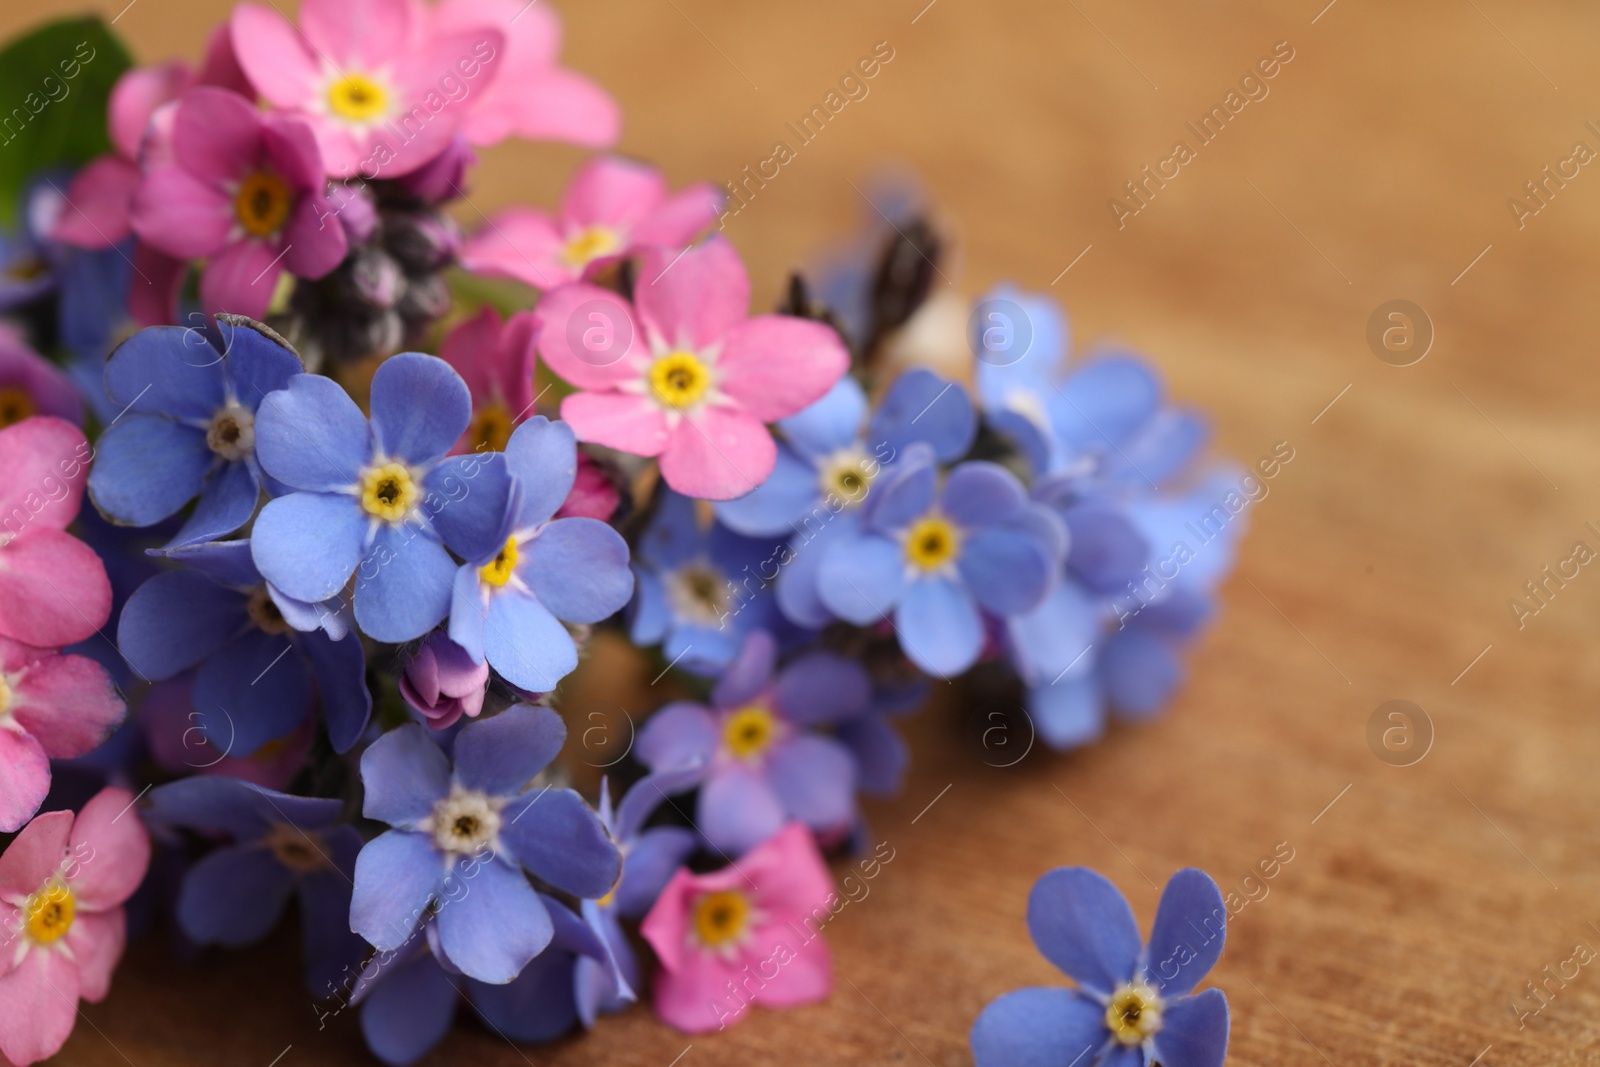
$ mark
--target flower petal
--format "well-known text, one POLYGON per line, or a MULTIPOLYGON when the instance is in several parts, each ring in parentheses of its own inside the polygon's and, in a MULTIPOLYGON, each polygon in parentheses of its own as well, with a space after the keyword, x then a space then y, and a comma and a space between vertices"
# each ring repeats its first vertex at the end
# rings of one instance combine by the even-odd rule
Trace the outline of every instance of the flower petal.
POLYGON ((637 361, 647 355, 650 350, 628 303, 611 291, 582 283, 561 286, 543 295, 535 311, 540 327, 538 344, 541 355, 556 374, 579 389, 607 389, 638 377, 637 361))
POLYGON ((777 832, 786 821, 784 804, 766 780, 758 774, 742 766, 734 766, 713 774, 702 785, 697 807, 697 820, 699 828, 711 845, 734 856, 751 849, 777 832))
POLYGON ((54 951, 35 951, 28 954, 16 968, 0 980, 0 1052, 13 1064, 28 1065, 55 1055, 65 1043, 77 1019, 80 990, 79 968, 65 954, 54 951))
POLYGON ((763 424, 745 412, 729 408, 707 406, 684 416, 670 432, 659 462, 663 479, 677 492, 709 500, 727 500, 752 491, 768 478, 776 462, 776 444, 763 424))
POLYGON ((294 876, 268 848, 255 844, 214 849, 188 869, 176 905, 177 918, 186 936, 201 944, 218 944, 228 947, 241 947, 256 942, 270 933, 281 917, 294 888, 294 876))
POLYGON ((919 441, 929 443, 940 462, 952 462, 967 453, 976 435, 977 419, 970 397, 960 384, 951 382, 924 368, 914 368, 900 375, 893 383, 872 417, 868 438, 875 446, 886 445, 892 455, 919 441))
POLYGON ((369 1050, 383 1062, 397 1067, 414 1063, 445 1038, 455 1015, 459 994, 454 983, 430 953, 422 950, 409 959, 391 965, 362 1003, 360 1017, 361 1029, 369 1050))
POLYGON ((1043 955, 1087 991, 1105 997, 1134 977, 1142 946, 1137 924, 1129 905, 1114 885, 1099 873, 1084 867, 1063 867, 1044 874, 1030 892, 1026 916, 1031 935, 1043 955))
POLYGON ((360 765, 364 789, 363 816, 401 827, 414 826, 430 815, 436 802, 448 794, 451 780, 449 761, 420 724, 409 723, 384 734, 362 753, 360 765))
POLYGON ((773 791, 783 805, 788 817, 799 820, 817 831, 834 829, 847 825, 855 814, 856 767, 849 750, 836 739, 802 733, 775 747, 768 758, 767 779, 773 791))
POLYGON ((132 228, 140 239, 170 256, 180 259, 194 259, 216 254, 227 246, 232 229, 236 222, 232 203, 226 194, 176 164, 157 165, 146 173, 133 198, 130 217, 132 228))
POLYGON ((1152 1057, 1165 1067, 1222 1067, 1225 1061, 1229 1034, 1230 1017, 1226 996, 1220 989, 1210 988, 1192 997, 1181 997, 1168 1001, 1163 1010, 1162 1027, 1152 1040, 1152 1057))
POLYGON ((73 825, 73 814, 69 811, 52 811, 31 820, 11 842, 0 857, 0 897, 25 897, 31 895, 60 867, 65 856, 73 825))
POLYGON ((0 548, 0 635, 40 646, 59 647, 89 638, 108 620, 111 609, 111 589, 105 567, 99 556, 86 544, 56 529, 29 528, 0 548))
POLYGON ((270 102, 280 108, 296 108, 308 102, 321 78, 321 70, 304 36, 277 11, 254 3, 241 3, 234 10, 230 25, 234 53, 253 87, 270 102))
POLYGON ((597 815, 574 790, 547 787, 519 797, 503 810, 501 837, 524 867, 560 890, 588 899, 600 898, 614 886, 621 872, 621 856, 597 815))
POLYGON ((257 456, 266 472, 278 481, 297 489, 328 492, 352 487, 359 482, 361 469, 370 461, 374 438, 361 411, 337 382, 318 374, 295 375, 285 388, 271 393, 260 403, 255 425, 257 456))
POLYGON ((393 951, 408 941, 424 916, 425 910, 444 885, 446 872, 443 858, 427 835, 391 829, 365 845, 357 859, 350 917, 352 929, 381 951, 393 951))
POLYGON ((513 524, 514 530, 527 530, 547 521, 553 516, 571 491, 577 472, 577 453, 572 427, 560 422, 553 422, 542 416, 533 416, 513 432, 505 448, 506 465, 521 489, 520 503, 513 524))
POLYGON ((81 997, 92 1002, 99 1002, 108 994, 112 975, 126 945, 126 911, 120 908, 110 912, 97 913, 85 912, 76 915, 67 936, 67 942, 77 962, 81 997))
POLYGON ((207 448, 205 431, 162 417, 133 414, 106 430, 99 439, 96 461, 90 471, 88 488, 96 506, 113 521, 123 525, 150 526, 173 514, 199 493, 216 456, 207 448))
POLYGON ((959 583, 935 576, 911 582, 895 613, 895 624, 904 652, 913 662, 930 674, 946 678, 962 673, 976 661, 983 647, 984 627, 971 593, 959 583))
MULTIPOLYGON (((730 242, 715 234, 704 243, 685 252, 659 248, 648 249, 642 256, 635 298, 642 324, 656 333, 670 346, 700 351, 723 339, 735 325, 746 319, 750 301, 750 283, 744 266, 730 242)), ((808 401, 821 395, 838 375, 833 375, 808 401)), ((788 413, 803 407, 804 401, 788 413)))
POLYGON ((560 620, 589 625, 604 620, 625 606, 633 595, 633 576, 628 564, 627 542, 609 525, 594 519, 573 518, 552 522, 524 547, 524 558, 516 571, 548 610, 560 620))
POLYGON ((668 704, 654 713, 640 730, 636 741, 635 754, 653 773, 708 765, 718 742, 718 731, 712 716, 702 705, 680 700, 668 704))
MULTIPOLYGON (((39 741, 28 734, 10 730, 0 730, 0 767, 4 767, 4 779, 0 783, 0 832, 10 833, 22 828, 38 811, 48 795, 52 779, 50 763, 39 741)), ((37 883, 20 894, 25 895, 37 888, 37 883)))
POLYGON ((569 633, 534 596, 510 590, 493 595, 484 625, 483 640, 485 656, 491 666, 512 684, 528 692, 547 693, 555 689, 557 682, 577 666, 576 647, 569 633))
POLYGON ((713 706, 720 709, 730 709, 755 699, 768 684, 777 661, 777 643, 766 631, 756 631, 746 637, 736 658, 726 669, 712 691, 711 698, 713 706))
POLYGON ((651 457, 659 455, 667 448, 670 437, 665 416, 659 407, 642 396, 615 393, 580 392, 564 397, 560 410, 561 418, 570 425, 579 439, 637 455, 651 457))
POLYGON ((7 473, 0 481, 0 514, 6 519, 2 528, 8 533, 19 533, 17 509, 24 509, 25 524, 63 531, 77 516, 89 469, 88 460, 95 454, 80 428, 65 420, 53 417, 34 417, 0 430, 0 469, 7 473))
POLYGON ((774 468, 766 480, 752 491, 734 499, 718 502, 715 506, 716 517, 726 526, 747 536, 773 536, 787 533, 800 526, 813 512, 828 513, 824 505, 817 470, 786 446, 778 446, 774 468))
POLYGON ((465 383, 450 365, 438 357, 405 351, 382 362, 373 378, 371 390, 371 422, 377 448, 387 457, 397 457, 416 465, 444 456, 471 422, 472 400, 465 383))
POLYGON ((970 537, 962 549, 957 565, 968 590, 987 611, 1000 616, 1018 615, 1037 607, 1049 592, 1055 569, 1046 549, 1035 535, 1013 527, 981 530, 970 537))
POLYGON ((1105 1010, 1100 1005, 1070 989, 1053 987, 1031 987, 1012 991, 987 1004, 976 1020, 968 1037, 977 1067, 1069 1067, 1111 1039, 1105 1024, 1105 1010))
POLYGON ((482 229, 463 243, 459 257, 460 266, 475 274, 510 278, 541 290, 550 290, 578 279, 560 255, 563 243, 549 214, 537 209, 514 207, 492 215, 482 229))
POLYGON ((799 453, 814 463, 841 449, 849 447, 858 441, 868 412, 868 403, 863 387, 852 377, 844 375, 822 397, 797 413, 781 420, 778 425, 785 437, 799 453))
POLYGON ((777 676, 772 702, 789 722, 803 726, 832 725, 859 716, 868 710, 871 700, 871 682, 861 663, 830 652, 818 651, 796 658, 777 676))
POLYGON ((250 538, 252 558, 263 577, 293 599, 317 604, 339 595, 362 559, 366 523, 358 501, 351 495, 315 492, 295 492, 268 502, 257 518, 250 538))
POLYGON ((758 420, 768 423, 794 414, 824 396, 845 373, 849 365, 849 355, 835 330, 821 322, 778 315, 763 315, 737 323, 727 332, 724 350, 717 364, 718 386, 758 420))
POLYGON ((290 654, 291 645, 286 637, 253 630, 206 659, 194 677, 193 696, 196 724, 208 741, 219 750, 238 757, 249 756, 269 742, 288 736, 305 720, 312 706, 310 680, 303 660, 290 654))
MULTIPOLYGON (((892 540, 870 533, 850 531, 834 538, 827 545, 817 571, 817 593, 826 608, 840 617, 857 625, 868 625, 892 613, 908 588, 903 550, 892 540)), ((812 553, 822 546, 806 546, 812 553)))
POLYGON ((410 526, 380 526, 372 547, 358 569, 354 593, 355 615, 362 632, 377 641, 399 643, 419 638, 445 619, 450 611, 452 584, 456 570, 455 562, 436 540, 410 526))
POLYGON ((432 518, 434 529, 449 547, 467 560, 482 560, 493 556, 503 545, 509 531, 515 487, 503 454, 490 452, 450 457, 437 464, 424 479, 424 506, 432 518))
POLYGON ((1146 972, 1152 985, 1166 998, 1187 994, 1215 965, 1223 950, 1228 912, 1216 883, 1204 872, 1194 868, 1185 868, 1175 873, 1163 889, 1146 955, 1146 972))
POLYGON ((16 721, 38 740, 47 755, 58 760, 79 757, 98 747, 123 720, 127 710, 104 667, 86 655, 51 655, 31 665, 14 687, 10 708, 16 721))
POLYGON ((297 648, 308 658, 322 704, 322 712, 331 745, 338 754, 348 752, 359 741, 367 726, 372 708, 372 697, 366 682, 366 662, 361 640, 349 636, 336 641, 321 631, 304 633, 296 639, 297 648))
POLYGON ((1105 702, 1098 680, 1091 676, 1083 678, 1066 678, 1028 690, 1028 708, 1032 723, 1038 734, 1052 749, 1063 751, 1087 745, 1104 735, 1106 717, 1105 702))
POLYGON ((88 911, 106 911, 121 905, 133 894, 143 880, 149 866, 151 851, 150 837, 134 807, 137 798, 133 793, 119 787, 108 787, 95 794, 79 813, 72 827, 67 849, 78 862, 69 867, 67 881, 80 907, 88 911))
POLYGON ((465 789, 482 791, 491 796, 512 796, 519 792, 558 755, 566 739, 566 727, 560 716, 549 708, 516 704, 497 716, 468 724, 457 736, 454 749, 455 779, 465 789))
POLYGON ((460 880, 447 887, 437 918, 440 941, 451 963, 472 979, 498 984, 508 983, 549 944, 553 927, 547 910, 519 869, 488 859, 468 869, 470 873, 463 875, 459 866, 452 878, 460 880), (459 894, 451 892, 459 886, 459 894))

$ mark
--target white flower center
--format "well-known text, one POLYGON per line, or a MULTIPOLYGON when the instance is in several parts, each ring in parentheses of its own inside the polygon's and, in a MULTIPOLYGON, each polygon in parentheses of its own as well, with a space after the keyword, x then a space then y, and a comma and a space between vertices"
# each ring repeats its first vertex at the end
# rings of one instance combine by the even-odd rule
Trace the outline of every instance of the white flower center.
POLYGON ((495 848, 498 838, 503 802, 478 791, 466 790, 454 784, 450 794, 436 803, 433 812, 423 827, 432 834, 437 846, 446 853, 469 854, 495 848))

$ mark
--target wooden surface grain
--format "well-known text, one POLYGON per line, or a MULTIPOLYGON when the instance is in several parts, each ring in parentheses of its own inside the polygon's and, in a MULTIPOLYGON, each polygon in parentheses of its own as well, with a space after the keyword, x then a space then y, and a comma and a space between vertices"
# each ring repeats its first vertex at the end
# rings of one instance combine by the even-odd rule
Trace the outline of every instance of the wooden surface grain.
MULTIPOLYGON (((727 1033, 688 1040, 638 1007, 579 1040, 520 1050, 466 1021, 429 1064, 965 1063, 970 1020, 1001 991, 1060 979, 1032 948, 1022 920, 1028 887, 1051 866, 1091 864, 1120 884, 1147 926, 1162 882, 1179 866, 1199 865, 1230 889, 1286 841, 1295 856, 1232 922, 1226 956, 1211 977, 1233 1006, 1233 1064, 1576 1065, 1600 1061, 1600 964, 1586 966, 1521 1027, 1512 1009, 1582 942, 1599 948, 1600 567, 1584 567, 1520 630, 1506 603, 1600 524, 1600 378, 1595 369, 1600 168, 1582 167, 1520 228, 1506 202, 1581 141, 1600 150, 1600 70, 1592 60, 1600 15, 1591 5, 1472 0, 1169 3, 825 0, 791 6, 711 0, 564 2, 569 61, 613 89, 627 112, 623 149, 659 161, 675 182, 735 177, 882 40, 895 59, 727 228, 768 301, 791 263, 869 210, 853 186, 885 161, 916 167, 940 202, 959 246, 949 290, 972 294, 1004 278, 1060 297, 1081 341, 1116 338, 1151 354, 1180 398, 1212 413, 1221 449, 1248 463, 1287 440, 1296 452, 1258 508, 1217 619, 1191 660, 1191 680, 1164 721, 1117 731, 1091 751, 990 768, 946 706, 911 724, 914 764, 904 796, 868 806, 872 827, 897 857, 829 929, 839 980, 825 1006, 755 1015, 727 1033), (1283 40, 1295 58, 1120 231, 1106 204, 1283 40), (1426 359, 1406 368, 1380 362, 1365 340, 1369 315, 1393 298, 1420 304, 1437 333, 1426 359), (1385 764, 1367 745, 1368 718, 1391 698, 1420 705, 1435 731, 1431 751, 1409 768, 1385 764)), ((106 1003, 88 1006, 60 1061, 76 1065, 335 1064, 365 1062, 351 1012, 319 1029, 288 944, 179 964, 159 940, 134 947, 106 1003)), ((220 0, 97 1, 143 58, 194 53, 226 5, 220 0)), ((487 152, 465 217, 513 200, 551 202, 581 153, 540 145, 487 152)), ((0 31, 86 4, 44 0, 0 6, 0 31)))

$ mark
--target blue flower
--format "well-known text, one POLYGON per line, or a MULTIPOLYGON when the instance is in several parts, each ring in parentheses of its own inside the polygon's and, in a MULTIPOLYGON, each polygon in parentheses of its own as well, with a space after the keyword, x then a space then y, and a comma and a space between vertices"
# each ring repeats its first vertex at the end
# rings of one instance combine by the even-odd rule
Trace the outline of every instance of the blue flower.
POLYGON ((662 655, 681 668, 705 675, 713 674, 733 660, 745 635, 771 622, 773 599, 769 588, 779 573, 783 543, 740 536, 719 523, 700 524, 694 500, 663 488, 657 511, 637 546, 635 560, 635 597, 630 609, 630 638, 638 646, 662 644, 662 655))
POLYGON ((716 505, 718 519, 737 533, 753 536, 792 536, 788 557, 777 577, 776 594, 779 607, 792 622, 818 629, 834 619, 817 594, 817 568, 827 545, 859 528, 860 508, 878 474, 912 442, 927 442, 941 462, 950 462, 966 454, 976 433, 976 418, 967 391, 927 370, 917 368, 898 377, 868 421, 866 394, 853 378, 843 378, 817 403, 777 424, 783 436, 774 470, 767 481, 746 496, 716 505))
POLYGON ((420 353, 402 353, 383 362, 372 379, 370 424, 339 384, 320 375, 302 374, 261 403, 255 426, 258 457, 265 472, 294 491, 268 502, 257 519, 251 538, 256 566, 273 585, 297 600, 315 604, 340 596, 354 574, 354 615, 362 631, 375 640, 398 643, 422 636, 448 615, 456 566, 445 545, 469 560, 491 555, 504 544, 510 478, 502 455, 495 453, 444 458, 471 419, 471 399, 465 383, 446 362, 420 353))
POLYGON ((518 705, 499 715, 467 724, 455 737, 454 768, 420 724, 407 724, 381 737, 361 756, 364 814, 395 827, 367 844, 357 860, 350 926, 381 951, 394 951, 414 936, 432 907, 437 913, 439 951, 460 972, 488 983, 508 983, 552 941, 552 915, 523 875, 524 868, 557 889, 585 898, 599 898, 613 887, 620 871, 620 856, 596 814, 570 789, 527 787, 561 749, 567 732, 558 715, 546 708, 518 705))
POLYGON ((120 405, 113 404, 105 393, 104 366, 116 340, 137 328, 128 312, 130 286, 135 270, 131 256, 137 254, 135 242, 131 240, 99 251, 72 249, 61 267, 61 288, 57 318, 60 339, 69 354, 65 370, 78 386, 90 408, 103 424, 110 424, 120 413, 120 405))
POLYGON ((343 804, 337 800, 287 795, 235 778, 217 775, 189 777, 152 789, 147 817, 158 824, 229 837, 230 843, 214 848, 186 871, 176 905, 176 915, 183 932, 197 943, 240 947, 260 941, 276 926, 291 896, 299 895, 308 988, 320 998, 333 992, 345 969, 360 962, 365 947, 349 929, 350 879, 362 839, 354 827, 338 822, 343 804))
POLYGON ((248 756, 266 743, 291 733, 305 718, 315 682, 332 746, 341 753, 351 749, 366 728, 372 702, 365 678, 365 659, 359 638, 337 631, 338 616, 318 606, 296 602, 263 580, 253 562, 249 540, 209 543, 171 551, 168 555, 192 568, 162 573, 148 579, 130 596, 118 622, 118 645, 130 665, 148 680, 168 679, 198 664, 192 693, 197 725, 211 744, 228 755, 248 756), (335 629, 334 634, 314 628, 319 617, 335 629))
POLYGON ((1057 521, 1045 510, 1030 503, 1019 481, 1003 468, 989 462, 968 462, 953 468, 940 489, 935 454, 927 444, 913 444, 891 470, 885 472, 862 512, 861 526, 828 546, 819 565, 818 588, 822 601, 839 617, 860 626, 891 616, 903 651, 919 668, 939 676, 957 675, 975 663, 986 642, 982 611, 1002 618, 1023 613, 1040 604, 1055 582, 1066 538, 1057 521))
POLYGON ((175 546, 217 539, 242 527, 254 513, 264 479, 255 454, 257 411, 264 397, 304 371, 298 357, 248 320, 224 317, 218 325, 223 347, 220 352, 198 331, 177 327, 158 327, 140 331, 118 347, 104 367, 105 391, 122 414, 101 436, 87 485, 94 503, 112 522, 147 527, 172 515, 198 495, 200 499, 192 515, 169 543, 175 546))
POLYGON ((1091 1067, 1222 1067, 1227 1047, 1229 1018, 1226 996, 1216 988, 1192 995, 1195 985, 1213 968, 1224 947, 1227 912, 1215 882, 1203 872, 1192 868, 1177 871, 1163 890, 1149 944, 1142 946, 1137 923, 1125 899, 1107 879, 1086 867, 1058 868, 1041 877, 1030 894, 1026 919, 1034 942, 1045 957, 1078 983, 1078 988, 1038 987, 1017 990, 992 1001, 976 1020, 969 1037, 977 1067, 1053 1067, 1070 1063, 1091 1067))
POLYGON ((577 646, 562 623, 593 624, 609 617, 627 604, 635 588, 626 543, 606 522, 580 517, 551 520, 572 488, 578 466, 575 439, 568 425, 536 416, 519 426, 506 445, 505 462, 517 488, 508 500, 509 514, 493 524, 509 533, 482 559, 469 561, 456 572, 449 628, 450 637, 479 664, 486 660, 505 680, 528 692, 547 693, 577 665, 577 646))

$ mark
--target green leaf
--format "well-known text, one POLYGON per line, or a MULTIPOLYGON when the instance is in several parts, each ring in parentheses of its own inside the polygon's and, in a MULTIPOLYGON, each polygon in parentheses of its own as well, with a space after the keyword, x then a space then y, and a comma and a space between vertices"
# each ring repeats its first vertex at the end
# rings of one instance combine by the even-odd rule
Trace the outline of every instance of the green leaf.
POLYGON ((48 23, 0 50, 0 221, 10 226, 17 217, 19 196, 28 179, 45 167, 80 164, 111 150, 107 128, 107 101, 113 85, 133 63, 126 50, 99 18, 89 17, 48 23))

